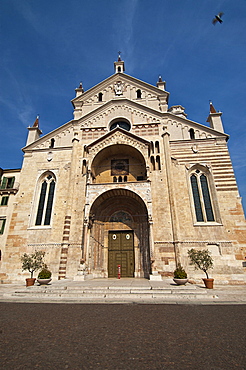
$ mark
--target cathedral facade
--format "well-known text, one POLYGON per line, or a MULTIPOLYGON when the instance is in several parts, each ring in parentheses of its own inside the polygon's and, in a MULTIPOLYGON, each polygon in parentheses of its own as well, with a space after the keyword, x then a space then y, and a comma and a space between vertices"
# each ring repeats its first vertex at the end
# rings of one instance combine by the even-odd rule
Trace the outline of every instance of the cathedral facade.
POLYGON ((190 266, 187 253, 189 249, 209 249, 215 263, 211 275, 221 283, 246 283, 246 223, 227 145, 228 136, 224 131, 220 113, 211 105, 206 125, 189 120, 182 105, 168 107, 169 94, 160 76, 156 86, 150 85, 124 73, 124 62, 119 58, 114 64, 115 71, 113 75, 87 91, 83 90, 82 83, 76 90, 76 96, 72 101, 75 118, 42 137, 38 119, 29 127, 22 168, 18 170, 1 170, 0 242, 1 250, 1 283, 19 280, 26 276, 21 270, 20 256, 25 252, 30 253, 39 250, 45 251, 45 260, 55 279, 70 279, 79 280, 79 268, 81 259, 85 262, 89 277, 94 278, 116 278, 120 264, 122 277, 148 278, 161 275, 163 279, 172 275, 179 261, 187 272, 189 278, 198 279, 205 276, 190 266))

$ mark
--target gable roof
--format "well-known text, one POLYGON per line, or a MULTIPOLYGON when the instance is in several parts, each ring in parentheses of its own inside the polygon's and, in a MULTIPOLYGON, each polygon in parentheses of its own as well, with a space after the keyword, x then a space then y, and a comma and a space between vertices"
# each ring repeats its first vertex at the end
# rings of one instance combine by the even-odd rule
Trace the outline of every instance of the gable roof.
POLYGON ((124 73, 115 73, 83 93, 77 97, 73 98, 71 101, 74 106, 74 102, 85 100, 89 98, 92 95, 99 92, 104 89, 109 85, 118 81, 119 79, 123 81, 123 82, 127 82, 136 85, 136 87, 143 88, 159 96, 161 95, 165 96, 169 96, 169 92, 168 92, 148 83, 145 82, 124 73))

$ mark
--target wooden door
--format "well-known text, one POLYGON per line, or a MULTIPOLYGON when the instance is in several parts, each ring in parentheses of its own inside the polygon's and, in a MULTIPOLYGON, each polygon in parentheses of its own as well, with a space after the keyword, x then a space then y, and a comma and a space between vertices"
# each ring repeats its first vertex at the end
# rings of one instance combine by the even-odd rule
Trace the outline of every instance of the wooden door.
POLYGON ((121 277, 134 277, 134 250, 133 235, 134 237, 133 231, 110 231, 109 234, 108 262, 108 277, 118 277, 118 265, 122 266, 121 267, 121 277))

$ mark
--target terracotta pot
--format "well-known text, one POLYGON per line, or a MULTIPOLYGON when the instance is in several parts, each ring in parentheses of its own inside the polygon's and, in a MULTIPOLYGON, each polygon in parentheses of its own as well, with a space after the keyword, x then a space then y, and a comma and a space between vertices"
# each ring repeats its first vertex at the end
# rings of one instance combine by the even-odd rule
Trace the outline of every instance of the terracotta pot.
POLYGON ((173 278, 173 281, 178 285, 185 285, 187 283, 188 279, 186 278, 187 279, 177 278, 173 278))
POLYGON ((34 278, 26 278, 26 287, 31 286, 33 286, 35 282, 36 279, 34 278))
POLYGON ((210 279, 204 278, 203 280, 206 288, 209 289, 213 289, 213 285, 214 279, 208 278, 210 279))

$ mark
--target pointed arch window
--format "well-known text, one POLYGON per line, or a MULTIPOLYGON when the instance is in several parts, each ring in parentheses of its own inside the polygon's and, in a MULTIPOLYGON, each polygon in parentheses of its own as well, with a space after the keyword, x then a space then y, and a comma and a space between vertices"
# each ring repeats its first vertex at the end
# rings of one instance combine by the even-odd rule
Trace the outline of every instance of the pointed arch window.
POLYGON ((197 222, 211 222, 215 221, 214 213, 213 208, 210 192, 208 178, 204 173, 197 169, 190 177, 191 186, 194 204, 196 219, 197 222))
POLYGON ((55 190, 55 178, 53 174, 52 173, 48 173, 42 180, 41 184, 37 211, 35 225, 50 225, 52 212, 53 203, 55 190))

